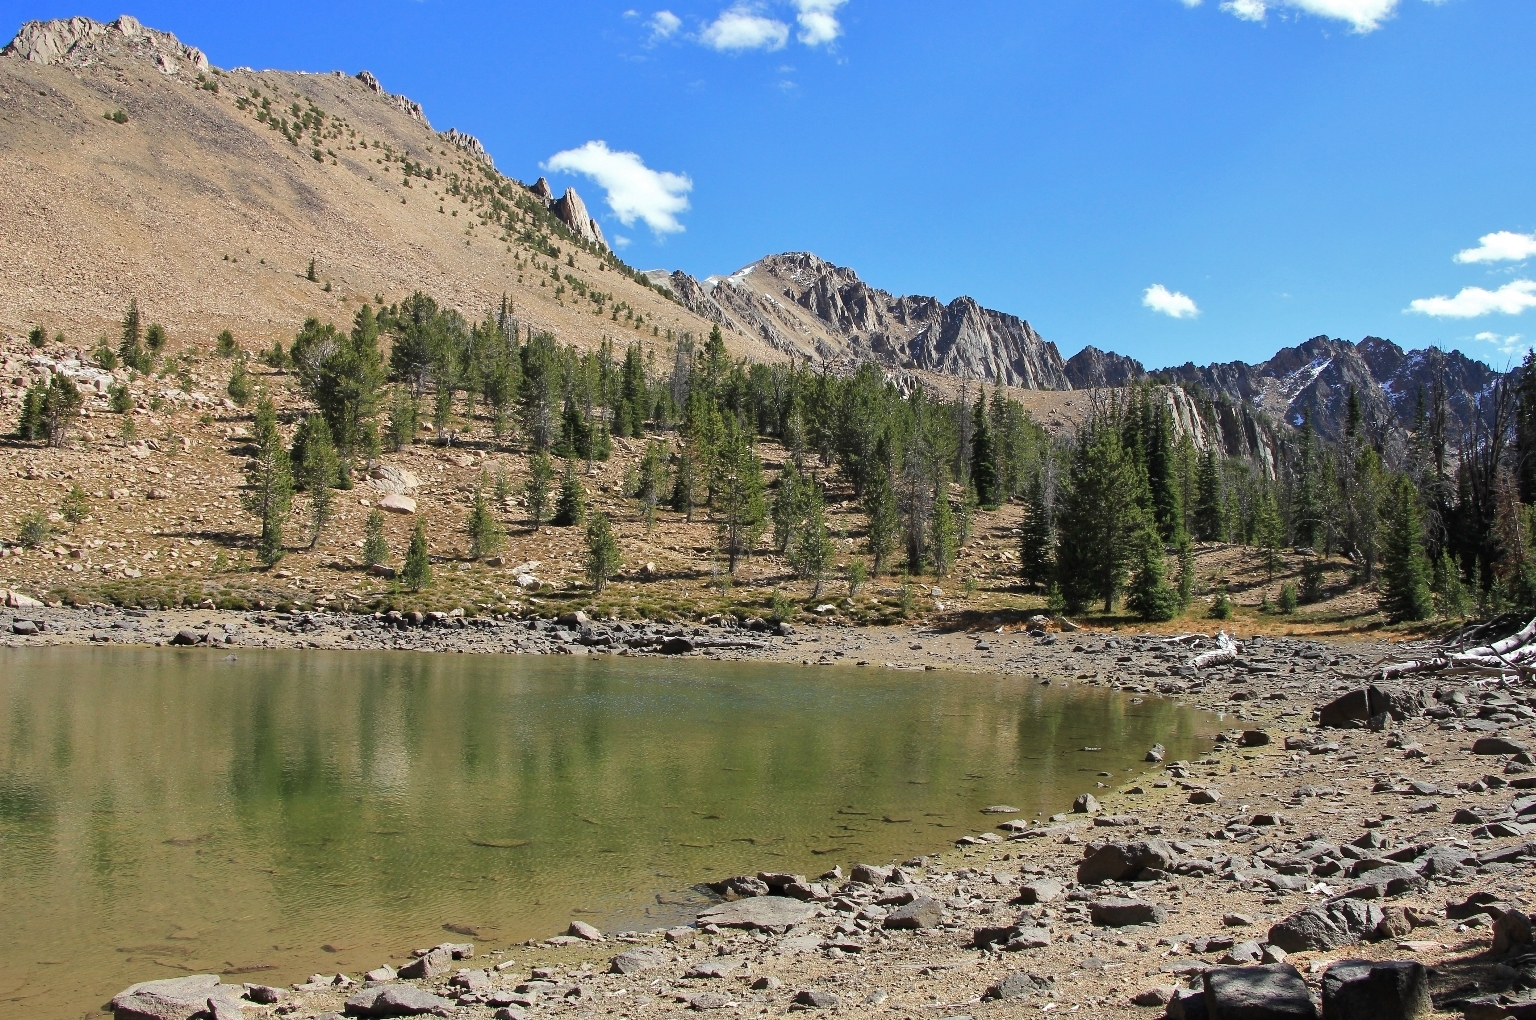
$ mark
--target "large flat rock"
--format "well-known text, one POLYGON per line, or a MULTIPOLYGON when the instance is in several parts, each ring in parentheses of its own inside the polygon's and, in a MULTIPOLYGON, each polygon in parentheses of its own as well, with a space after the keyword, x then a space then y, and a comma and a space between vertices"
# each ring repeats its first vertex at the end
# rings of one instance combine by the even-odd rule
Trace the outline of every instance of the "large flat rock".
POLYGON ((778 896, 760 896, 721 904, 707 909, 698 915, 698 923, 728 927, 754 929, 784 929, 809 920, 817 911, 815 905, 791 898, 778 896))
POLYGON ((115 1020, 190 1020, 195 1016, 208 1014, 209 998, 237 997, 241 992, 239 986, 222 986, 218 975, 190 975, 185 977, 145 982, 133 985, 113 998, 111 1004, 115 1020))

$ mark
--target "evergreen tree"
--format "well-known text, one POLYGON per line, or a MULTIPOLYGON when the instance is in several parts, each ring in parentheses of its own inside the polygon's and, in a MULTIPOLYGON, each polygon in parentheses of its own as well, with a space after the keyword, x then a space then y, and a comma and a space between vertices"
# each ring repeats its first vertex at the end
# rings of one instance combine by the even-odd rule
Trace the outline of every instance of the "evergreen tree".
POLYGON ((1172 415, 1165 405, 1159 404, 1150 411, 1153 421, 1147 443, 1146 466, 1153 515, 1159 534, 1164 542, 1177 543, 1183 534, 1184 512, 1174 456, 1172 415))
POLYGON ((1220 469, 1215 448, 1211 446, 1200 459, 1196 483, 1196 503, 1194 511, 1194 524, 1197 538, 1202 541, 1218 541, 1224 537, 1224 509, 1220 469))
POLYGON ((242 498, 245 509, 261 520, 261 531, 258 543, 258 555, 262 562, 270 566, 283 556, 283 523, 291 505, 293 482, 288 451, 277 426, 275 409, 270 398, 263 396, 257 403, 254 425, 256 456, 251 459, 246 469, 247 486, 242 498))
POLYGON ((217 335, 215 353, 222 358, 234 357, 239 352, 239 348, 232 333, 229 329, 224 329, 217 335))
POLYGON ((420 592, 431 580, 431 567, 424 519, 418 518, 408 548, 402 572, 402 578, 409 589, 413 592, 420 592))
POLYGON ((974 432, 972 439, 971 483, 974 485, 981 508, 995 510, 1000 502, 996 465, 996 454, 992 435, 985 411, 984 398, 979 397, 973 414, 974 432))
POLYGON ((379 326, 370 305, 364 305, 356 314, 351 333, 341 333, 332 325, 311 317, 297 335, 290 354, 303 390, 325 418, 335 445, 343 459, 375 452, 378 441, 373 421, 384 379, 383 359, 378 347, 379 326))
POLYGON ((61 503, 60 511, 65 520, 72 524, 82 523, 90 515, 91 509, 88 497, 83 487, 76 483, 69 489, 61 503))
POLYGON ((399 452, 414 440, 419 428, 419 407, 416 399, 405 386, 396 386, 389 411, 389 416, 386 428, 386 443, 391 452, 399 452))
POLYGON ((301 427, 295 438, 292 462, 297 465, 297 479, 300 488, 306 490, 309 496, 311 533, 309 547, 313 548, 332 514, 333 502, 331 490, 337 483, 341 468, 332 440, 330 430, 323 416, 312 413, 301 427))
POLYGON ((788 554, 797 529, 806 516, 807 489, 813 487, 802 479, 793 460, 786 463, 777 480, 772 510, 773 539, 775 550, 781 555, 788 554))
POLYGON ((1180 543, 1178 548, 1179 568, 1179 579, 1178 594, 1180 607, 1187 607, 1193 602, 1193 594, 1196 577, 1194 553, 1190 542, 1186 535, 1180 543))
POLYGON ((1292 505, 1293 530, 1297 544, 1307 547, 1317 548, 1322 529, 1316 439, 1309 421, 1304 421, 1298 435, 1298 453, 1294 495, 1292 505))
POLYGON ((164 327, 157 323, 151 323, 145 332, 144 339, 145 346, 152 356, 158 356, 163 352, 168 340, 164 327))
POLYGON ((525 493, 529 519, 535 530, 542 524, 545 514, 548 509, 550 484, 553 477, 553 467, 548 454, 541 451, 534 454, 529 460, 529 479, 526 485, 525 493))
POLYGON ((587 556, 586 573, 596 595, 601 595, 608 582, 622 567, 619 547, 607 516, 595 510, 590 516, 586 534, 587 556))
POLYGON ((373 508, 366 519, 363 552, 364 564, 370 567, 386 564, 388 557, 388 549, 384 532, 384 515, 382 510, 373 508))
POLYGON ((1022 525, 1019 551, 1022 580, 1033 589, 1050 584, 1054 571, 1054 552, 1056 543, 1050 512, 1046 503, 1044 485, 1038 476, 1031 484, 1026 497, 1026 515, 1022 525))
POLYGON ((251 398, 253 389, 249 373, 243 359, 236 362, 231 374, 227 387, 227 392, 232 401, 238 406, 243 407, 247 406, 251 398))
POLYGON ((1105 613, 1112 611, 1131 562, 1140 549, 1140 537, 1144 528, 1141 497, 1145 491, 1144 483, 1124 448, 1118 431, 1102 422, 1089 424, 1086 435, 1080 436, 1058 517, 1057 581, 1069 612, 1080 612, 1095 598, 1103 600, 1105 613))
POLYGON ((930 548, 935 574, 939 577, 947 577, 954 564, 957 547, 957 532, 954 514, 950 504, 947 472, 941 471, 934 498, 934 509, 932 518, 930 548))
POLYGON ((1266 488, 1259 498, 1256 512, 1254 529, 1256 542, 1260 550, 1268 581, 1272 581, 1275 573, 1282 566, 1281 547, 1283 536, 1281 522, 1273 493, 1266 488))
POLYGON ((1301 579, 1298 596, 1301 603, 1309 604, 1321 601, 1325 596, 1325 583, 1324 562, 1321 557, 1313 556, 1306 559, 1301 568, 1301 579))
POLYGON ((662 444, 656 441, 649 441, 639 468, 636 495, 648 531, 655 526, 657 507, 666 488, 667 476, 666 456, 662 444))
POLYGON ((476 486, 467 523, 467 531, 469 539, 469 556, 471 560, 478 561, 492 555, 499 549, 505 534, 485 494, 486 479, 482 476, 480 483, 476 486))
POLYGON ((25 391, 18 431, 23 440, 34 441, 45 437, 44 410, 47 393, 47 383, 41 378, 37 378, 25 391))
POLYGON ((1422 522, 1417 493, 1410 479, 1400 474, 1392 484, 1385 507, 1385 534, 1381 583, 1383 611, 1392 622, 1426 620, 1434 613, 1430 584, 1431 570, 1424 547, 1422 522))
POLYGON ((750 552, 760 536, 766 520, 766 506, 764 498, 761 465, 750 436, 736 425, 734 417, 727 419, 726 435, 720 451, 714 485, 716 496, 714 505, 718 514, 718 528, 728 561, 728 572, 733 575, 740 557, 750 552))
POLYGON ((879 471, 867 482, 861 503, 867 518, 867 541, 873 560, 871 569, 874 576, 878 577, 883 573, 887 560, 895 545, 899 524, 895 498, 887 475, 879 471))
POLYGON ((1464 619, 1470 608, 1470 599, 1461 578, 1460 570, 1448 553, 1442 552, 1441 558, 1436 562, 1434 574, 1434 591, 1438 608, 1441 615, 1449 619, 1464 619))
POLYGON ((142 373, 148 373, 152 366, 148 353, 144 350, 140 313, 135 299, 131 299, 130 304, 122 323, 122 338, 119 349, 119 357, 126 368, 142 373))
POLYGON ((586 495, 585 490, 575 470, 575 462, 568 459, 556 504, 554 516, 551 522, 554 526, 563 527, 577 526, 585 520, 586 512, 586 495))
POLYGON ((42 430, 49 446, 62 447, 66 444, 69 430, 78 417, 83 406, 83 398, 74 382, 62 373, 55 373, 49 380, 43 396, 41 408, 42 430))
POLYGON ((1179 608, 1179 594, 1166 583, 1165 559, 1160 537, 1151 529, 1143 534, 1137 556, 1136 570, 1132 580, 1127 600, 1127 606, 1143 620, 1157 622, 1173 619, 1179 608))
POLYGON ((818 597, 827 571, 833 559, 834 548, 826 526, 824 500, 819 487, 813 481, 805 486, 802 515, 795 538, 790 547, 789 562, 800 578, 813 581, 812 599, 818 597))

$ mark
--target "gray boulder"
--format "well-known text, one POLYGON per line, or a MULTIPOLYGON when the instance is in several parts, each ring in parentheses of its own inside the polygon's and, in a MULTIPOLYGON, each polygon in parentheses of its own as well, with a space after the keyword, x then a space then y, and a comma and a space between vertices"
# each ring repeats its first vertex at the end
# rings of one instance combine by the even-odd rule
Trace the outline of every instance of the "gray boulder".
POLYGON ((1319 726, 1331 728, 1365 727, 1374 718, 1387 714, 1399 721, 1419 714, 1423 707, 1419 695, 1374 685, 1370 685, 1340 696, 1319 709, 1319 726))
POLYGON ((366 989, 348 998, 345 1004, 345 1011, 348 1015, 368 1017, 394 1017, 430 1014, 447 1016, 455 1005, 452 1001, 412 985, 391 985, 386 987, 366 989))
POLYGON ((1089 906, 1093 924, 1115 928, 1141 924, 1156 924, 1166 920, 1167 913, 1165 908, 1157 904, 1125 898, 1113 898, 1093 901, 1089 906))
POLYGON ((823 989, 805 989, 798 992, 794 998, 794 1004, 801 1006, 814 1009, 836 1009, 841 1003, 841 999, 836 993, 823 989))
POLYGON ((1022 971, 1014 971, 987 988, 982 997, 986 1000, 1003 1000, 1050 990, 1054 984, 1053 978, 1022 971))
POLYGON ((628 975, 664 966, 668 961, 668 955, 659 949, 651 948, 637 948, 617 955, 610 962, 609 973, 628 975))
POLYGON ((1035 880, 1024 885, 1020 890, 1019 902, 1025 904, 1043 904, 1052 902, 1061 897, 1065 891, 1062 883, 1056 879, 1044 878, 1035 880))
POLYGON ((116 1020, 189 1020, 208 1011, 210 998, 238 997, 242 990, 239 986, 222 986, 218 975, 193 975, 185 977, 145 982, 133 985, 113 998, 110 1004, 116 1020))
POLYGON ((853 866, 849 876, 850 881, 878 887, 887 884, 894 869, 866 864, 858 864, 853 866))
POLYGON ((432 979, 447 973, 451 970, 454 957, 449 949, 439 946, 420 956, 401 967, 398 972, 399 977, 406 979, 432 979))
POLYGON ((1317 1020, 1318 1014, 1305 981, 1295 967, 1284 963, 1258 966, 1212 968, 1203 975, 1206 1015, 1212 1020, 1317 1020))
POLYGON ((1110 880, 1119 881, 1133 880, 1146 870, 1166 871, 1176 859, 1174 851, 1161 839, 1142 842, 1113 842, 1101 845, 1090 844, 1077 870, 1077 881, 1082 884, 1094 884, 1110 880))
POLYGON ((885 917, 882 923, 886 929, 912 930, 938 928, 942 922, 943 916, 942 904, 937 900, 928 896, 917 896, 912 902, 900 907, 885 917))
POLYGON ((1326 1020, 1415 1020, 1433 1011, 1427 970, 1420 962, 1411 960, 1389 961, 1341 961, 1331 964, 1322 976, 1323 1016, 1326 1020))
POLYGON ((1373 938, 1384 916, 1380 907, 1371 902, 1354 899, 1343 899, 1311 905, 1272 926, 1268 935, 1268 942, 1289 953, 1308 951, 1324 951, 1359 943, 1373 938))
POLYGON ((783 930, 808 920, 815 915, 817 908, 813 904, 790 898, 771 895, 744 899, 714 906, 701 912, 697 918, 699 924, 714 924, 718 926, 751 929, 783 930))
POLYGON ((1529 750, 1524 744, 1499 736, 1480 737, 1472 744, 1472 753, 1476 755, 1504 755, 1525 753, 1529 750))

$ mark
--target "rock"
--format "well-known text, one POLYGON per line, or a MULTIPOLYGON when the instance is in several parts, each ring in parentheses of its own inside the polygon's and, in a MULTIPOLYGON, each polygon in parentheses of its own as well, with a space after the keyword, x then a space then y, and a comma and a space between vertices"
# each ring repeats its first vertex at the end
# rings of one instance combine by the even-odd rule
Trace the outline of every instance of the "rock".
POLYGON ((1123 898, 1113 898, 1093 901, 1090 905, 1090 912, 1093 924, 1115 928, 1141 924, 1159 924, 1167 918, 1166 909, 1159 905, 1143 901, 1123 898))
POLYGON ((585 612, 579 611, 564 613, 556 621, 558 627, 570 630, 580 630, 591 625, 591 619, 585 612))
MULTIPOLYGON (((281 1001, 287 994, 286 989, 257 984, 246 984, 245 989, 245 994, 252 1002, 268 1005, 275 1004, 281 1001)), ((385 980, 393 979, 394 973, 393 968, 387 968, 391 977, 385 980)))
POLYGON ((190 646, 199 644, 202 640, 202 635, 195 631, 190 629, 180 629, 171 641, 171 645, 182 646, 190 646))
POLYGON ((754 990, 761 990, 773 991, 779 989, 783 983, 779 978, 770 975, 757 978, 751 983, 749 987, 754 990))
POLYGON ((651 948, 637 948, 617 955, 610 960, 609 973, 628 975, 657 968, 666 965, 670 958, 662 950, 651 948))
POLYGON ((742 960, 737 957, 716 957, 702 962, 689 969, 683 976, 687 978, 721 979, 729 977, 737 971, 742 965, 742 960))
POLYGON ((1401 721, 1422 711, 1422 703, 1416 694, 1370 685, 1339 697, 1320 708, 1318 726, 1329 728, 1365 727, 1373 718, 1386 715, 1401 721))
POLYGON ((1130 999, 1133 1005, 1142 1007, 1165 1006, 1178 994, 1178 988, 1170 986, 1156 986, 1137 993, 1130 999))
POLYGON ((1361 942, 1374 937, 1384 915, 1378 905, 1357 899, 1343 899, 1309 906, 1275 924, 1269 930, 1268 941, 1289 953, 1309 951, 1324 951, 1361 942))
POLYGON ((981 997, 985 1000, 1002 1000, 1051 990, 1055 980, 1024 971, 1015 971, 988 987, 981 997))
POLYGON ((526 1010, 522 1007, 515 1005, 509 1005, 497 1009, 493 1016, 493 1020, 526 1020, 527 1014, 526 1010))
POLYGON ((1528 753, 1527 745, 1502 737, 1496 736, 1480 737, 1472 744, 1472 753, 1476 755, 1499 755, 1528 753))
POLYGON ((1239 964, 1254 964, 1260 962, 1263 955, 1263 948, 1258 942, 1250 940, 1233 946, 1228 952, 1224 954, 1219 962, 1226 965, 1239 964))
POLYGON ((879 887, 884 885, 891 879, 892 869, 864 864, 857 864, 852 869, 849 876, 849 881, 879 887))
POLYGON ((378 988, 365 989, 348 998, 345 1004, 345 1011, 348 1015, 368 1017, 393 1017, 429 1014, 447 1015, 454 1006, 452 1001, 413 985, 396 984, 378 988))
POLYGON ((1186 989, 1178 992, 1168 1003, 1166 1013, 1169 1020, 1207 1020, 1206 1000, 1202 989, 1186 989))
POLYGON ((1253 747, 1266 746, 1271 742, 1271 738, 1270 734, 1263 730, 1254 729, 1256 730, 1247 730, 1242 733, 1241 742, 1244 747, 1253 747))
POLYGON ((1047 878, 1035 880, 1024 885, 1021 889, 1019 901, 1025 904, 1040 904, 1049 903, 1059 898, 1065 891, 1063 884, 1058 880, 1047 878))
POLYGON ((243 1013, 240 1004, 221 998, 210 998, 206 1004, 208 1020, 243 1020, 243 1013))
MULTIPOLYGON (((717 894, 728 899, 738 899, 753 896, 765 896, 774 891, 767 882, 757 877, 749 876, 741 876, 707 884, 717 894)), ((782 895, 782 886, 779 891, 782 895)))
POLYGON ((368 473, 368 484, 384 494, 405 495, 411 490, 420 487, 421 480, 410 471, 392 466, 379 464, 371 467, 368 473))
MULTIPOLYGON (((130 986, 111 1000, 115 1020, 190 1020, 207 1012, 209 999, 217 996, 221 985, 218 975, 192 975, 185 977, 144 982, 130 986)), ((238 989, 231 986, 231 993, 238 995, 238 989)))
POLYGON ((1161 763, 1164 759, 1166 754, 1166 750, 1162 744, 1154 744, 1144 757, 1144 761, 1150 763, 1161 763))
POLYGON ((836 993, 821 989, 803 989, 794 996, 794 1004, 813 1009, 834 1009, 841 1005, 841 999, 836 993))
POLYGON ((7 589, 3 591, 3 603, 7 608, 18 609, 44 609, 44 603, 13 590, 7 589))
POLYGON ((1094 827, 1132 827, 1140 824, 1139 816, 1129 815, 1098 815, 1093 820, 1094 827))
POLYGON ((687 638, 679 636, 673 636, 665 639, 660 646, 659 651, 666 655, 681 655, 691 653, 694 649, 694 643, 687 638))
POLYGON ((1174 862, 1175 854, 1167 844, 1160 840, 1129 843, 1111 842, 1098 847, 1089 846, 1087 855, 1077 868, 1077 879, 1080 884, 1094 884, 1110 880, 1119 881, 1132 880, 1145 870, 1166 871, 1174 862))
POLYGON ((451 978, 449 983, 452 988, 471 995, 482 996, 492 991, 493 983, 489 973, 483 969, 466 969, 458 972, 451 978))
POLYGON ((1518 946, 1529 946, 1532 942, 1532 925, 1529 916, 1522 911, 1510 909, 1495 918, 1492 926, 1493 936, 1491 951, 1497 955, 1509 953, 1518 946))
POLYGON ((939 927, 943 919, 942 905, 938 900, 928 896, 919 896, 911 902, 900 907, 885 917, 882 923, 884 928, 902 930, 930 929, 939 927))
POLYGON ((705 992, 692 996, 688 1001, 690 1008, 701 1011, 727 1008, 734 1005, 734 1001, 727 995, 713 992, 705 992))
POLYGON ((1207 970, 1203 976, 1206 1013, 1213 1020, 1317 1020, 1318 1014, 1305 981, 1295 967, 1287 963, 1246 967, 1220 967, 1207 970))
POLYGON ((432 979, 448 973, 451 968, 453 957, 450 951, 442 947, 437 947, 399 968, 398 976, 405 979, 432 979))
POLYGON ((593 926, 579 920, 571 921, 567 934, 574 937, 593 942, 600 942, 605 940, 603 933, 593 926))
POLYGON ((816 914, 817 909, 813 904, 786 897, 764 896, 750 898, 713 906, 701 912, 697 918, 699 925, 712 924, 722 927, 753 929, 782 930, 807 921, 816 914))
POLYGON ((1221 799, 1221 795, 1219 791, 1214 789, 1198 789, 1191 792, 1188 798, 1188 803, 1199 805, 1218 803, 1221 799))
POLYGON ((34 636, 39 633, 39 629, 36 623, 30 620, 14 620, 11 626, 12 633, 21 636, 34 636))
POLYGON ((1228 927, 1247 927, 1252 926, 1254 922, 1252 918, 1248 916, 1234 913, 1230 913, 1223 916, 1222 923, 1228 927))
POLYGON ((1432 1012, 1428 973, 1424 965, 1414 960, 1360 961, 1336 961, 1325 970, 1322 980, 1323 1015, 1330 1020, 1415 1020, 1432 1012))
POLYGON ((415 498, 402 494, 390 493, 383 496, 379 501, 378 506, 386 512, 408 515, 416 513, 417 505, 415 498))
POLYGON ((983 813, 994 814, 1016 814, 1020 812, 1020 808, 1004 805, 993 805, 982 809, 983 813))
POLYGON ((1099 803, 1093 795, 1085 793, 1078 796, 1074 801, 1072 808, 1073 813, 1096 813, 1101 810, 1099 803))

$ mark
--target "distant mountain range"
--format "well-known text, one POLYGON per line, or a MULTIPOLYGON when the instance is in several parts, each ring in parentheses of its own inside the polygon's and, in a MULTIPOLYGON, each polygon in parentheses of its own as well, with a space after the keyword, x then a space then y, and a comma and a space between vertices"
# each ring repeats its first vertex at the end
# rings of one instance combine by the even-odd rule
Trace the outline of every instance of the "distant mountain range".
POLYGON ((770 255, 728 276, 700 280, 681 272, 652 271, 649 278, 670 288, 688 309, 723 326, 756 336, 774 348, 818 363, 853 364, 870 358, 892 369, 923 370, 1003 385, 1052 390, 1117 387, 1149 379, 1180 384, 1218 402, 1250 406, 1267 417, 1296 427, 1306 420, 1323 436, 1335 437, 1343 431, 1351 388, 1357 393, 1364 419, 1378 428, 1411 424, 1421 395, 1427 404, 1436 375, 1442 380, 1451 417, 1464 424, 1478 398, 1501 374, 1456 351, 1422 350, 1407 352, 1389 341, 1369 336, 1358 343, 1318 336, 1256 365, 1238 361, 1198 367, 1192 363, 1150 371, 1133 358, 1088 346, 1069 359, 1020 317, 986 308, 965 296, 945 304, 930 296, 896 296, 865 283, 854 271, 805 252, 770 255))

